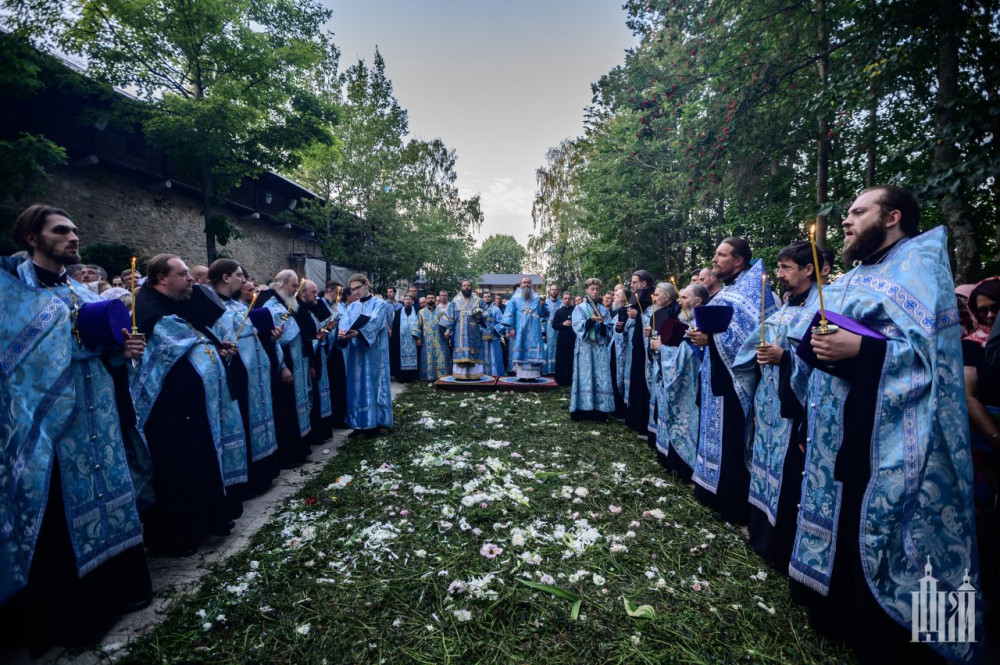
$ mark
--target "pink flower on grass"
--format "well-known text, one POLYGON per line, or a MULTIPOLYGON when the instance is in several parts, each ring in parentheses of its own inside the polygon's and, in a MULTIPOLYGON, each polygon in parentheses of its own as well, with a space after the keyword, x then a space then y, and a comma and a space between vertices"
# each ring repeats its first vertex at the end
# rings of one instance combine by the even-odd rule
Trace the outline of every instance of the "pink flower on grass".
POLYGON ((697 582, 696 581, 693 585, 692 583, 692 589, 697 592, 701 591, 703 587, 702 587, 701 583, 697 582))
POLYGON ((491 543, 487 543, 482 546, 480 550, 480 554, 485 557, 491 559, 496 557, 503 553, 503 549, 495 544, 491 543))
POLYGON ((399 515, 403 517, 406 517, 409 513, 409 511, 405 509, 399 511, 399 515))
POLYGON ((619 514, 622 512, 622 508, 619 506, 612 504, 610 504, 608 510, 613 514, 619 514))

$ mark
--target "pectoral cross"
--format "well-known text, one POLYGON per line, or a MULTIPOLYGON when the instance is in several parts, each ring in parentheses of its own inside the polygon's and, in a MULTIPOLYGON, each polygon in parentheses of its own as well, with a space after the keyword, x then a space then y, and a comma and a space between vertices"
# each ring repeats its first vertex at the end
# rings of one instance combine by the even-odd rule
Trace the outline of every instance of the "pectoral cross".
POLYGON ((210 344, 206 343, 204 346, 204 350, 205 354, 209 356, 213 364, 215 363, 215 356, 210 344))

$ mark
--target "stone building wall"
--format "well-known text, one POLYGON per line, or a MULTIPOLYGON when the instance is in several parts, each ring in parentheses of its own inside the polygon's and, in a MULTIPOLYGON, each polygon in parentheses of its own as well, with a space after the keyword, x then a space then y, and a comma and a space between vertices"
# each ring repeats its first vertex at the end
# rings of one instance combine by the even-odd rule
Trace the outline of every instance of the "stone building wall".
MULTIPOLYGON (((45 198, 47 202, 66 210, 80 230, 81 249, 98 242, 120 242, 135 248, 141 259, 148 259, 158 253, 178 254, 188 265, 207 264, 204 230, 204 220, 199 200, 175 189, 143 187, 143 181, 124 174, 91 166, 59 169, 50 181, 45 198)), ((229 217, 229 221, 246 235, 216 249, 240 262, 255 281, 266 280, 278 271, 290 267, 301 269, 302 262, 289 263, 292 250, 302 252, 302 240, 293 247, 294 233, 263 220, 238 219, 228 211, 216 209, 229 217)))

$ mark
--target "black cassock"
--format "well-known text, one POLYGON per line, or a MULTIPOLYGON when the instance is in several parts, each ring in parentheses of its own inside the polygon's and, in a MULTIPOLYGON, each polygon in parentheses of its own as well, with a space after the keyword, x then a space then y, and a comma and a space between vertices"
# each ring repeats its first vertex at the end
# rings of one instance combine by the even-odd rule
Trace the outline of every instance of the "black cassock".
POLYGON ((943 659, 924 643, 910 641, 910 631, 897 624, 881 607, 868 586, 859 547, 862 537, 860 517, 871 472, 871 443, 876 415, 873 407, 879 403, 878 392, 887 346, 885 341, 862 336, 859 354, 856 358, 838 363, 830 372, 852 382, 844 403, 843 443, 835 461, 834 478, 842 484, 836 550, 828 597, 823 597, 794 580, 790 584, 793 599, 807 606, 811 626, 827 638, 845 641, 853 647, 860 663, 904 662, 909 663, 944 663, 943 659))
MULTIPOLYGON (((147 603, 153 595, 144 549, 139 544, 111 558, 81 578, 77 574, 77 564, 66 519, 59 462, 55 460, 50 477, 48 497, 37 537, 27 585, 0 607, 0 645, 27 645, 33 658, 51 645, 74 646, 89 646, 98 640, 113 624, 120 614, 131 606, 147 603)), ((106 355, 102 360, 111 373, 122 434, 127 440, 135 431, 135 419, 124 365, 112 368, 106 355)), ((55 286, 57 276, 35 266, 39 279, 44 286, 55 286)), ((129 441, 124 441, 127 456, 130 449, 129 441)), ((140 511, 149 505, 139 501, 140 511)))
POLYGON ((713 395, 724 399, 722 442, 722 455, 716 494, 698 485, 694 489, 695 497, 704 505, 715 510, 720 518, 733 524, 746 525, 749 515, 749 473, 745 461, 745 417, 731 377, 716 347, 714 339, 710 334, 706 352, 711 353, 711 388, 713 395))
MULTIPOLYGON (((631 372, 625 379, 629 384, 629 398, 626 410, 626 425, 636 433, 647 434, 648 430, 649 407, 650 397, 646 376, 647 347, 644 341, 644 328, 643 319, 640 313, 634 321, 631 340, 631 372)), ((630 302, 629 307, 637 311, 646 312, 651 306, 650 289, 638 289, 630 302), (637 297, 641 310, 637 305, 637 297)))
POLYGON ((575 345, 576 335, 571 325, 565 326, 564 321, 571 321, 573 306, 562 306, 553 315, 552 324, 557 333, 557 343, 555 377, 557 383, 561 386, 572 386, 572 381, 575 345))
MULTIPOLYGON (((261 341, 268 355, 271 366, 271 378, 272 398, 278 447, 278 458, 280 466, 287 468, 298 466, 303 463, 309 452, 309 444, 301 437, 298 422, 294 384, 286 384, 281 381, 277 353, 277 343, 268 338, 261 341)), ((286 367, 294 374, 292 354, 289 345, 282 345, 283 356, 286 367)), ((270 290, 260 306, 267 302, 267 298, 280 298, 276 291, 270 290)))
MULTIPOLYGON (((402 370, 401 365, 401 350, 400 346, 401 324, 401 316, 405 311, 405 306, 395 311, 392 324, 392 332, 390 348, 390 366, 392 374, 400 383, 409 383, 415 381, 419 378, 419 370, 420 354, 418 348, 417 353, 418 366, 417 369, 402 370), (391 346, 394 341, 395 347, 391 346)), ((413 309, 411 306, 411 314, 413 309)))
MULTIPOLYGON (((196 547, 209 535, 228 533, 227 501, 206 408, 206 397, 201 377, 186 357, 181 357, 166 376, 145 427, 145 435, 152 459, 155 502, 143 515, 145 544, 154 553, 177 554, 196 547)), ((150 338, 156 323, 163 315, 179 315, 212 341, 216 338, 210 329, 213 308, 202 300, 174 301, 148 287, 144 287, 137 296, 138 328, 150 338)))

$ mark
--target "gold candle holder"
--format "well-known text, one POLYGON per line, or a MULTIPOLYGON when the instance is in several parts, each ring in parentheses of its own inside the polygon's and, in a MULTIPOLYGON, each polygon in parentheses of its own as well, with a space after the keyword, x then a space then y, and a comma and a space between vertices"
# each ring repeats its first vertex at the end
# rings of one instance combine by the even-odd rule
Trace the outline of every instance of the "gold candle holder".
POLYGON ((762 275, 762 290, 761 313, 761 338, 760 342, 757 346, 758 349, 762 349, 768 346, 766 341, 765 334, 766 309, 767 287, 767 276, 766 271, 762 275))
POLYGON ((827 335, 838 331, 839 327, 828 322, 825 316, 825 312, 820 275, 820 267, 815 240, 815 223, 810 227, 810 239, 814 263, 814 268, 818 293, 820 317, 820 321, 819 325, 812 328, 812 334, 817 335, 827 335))

